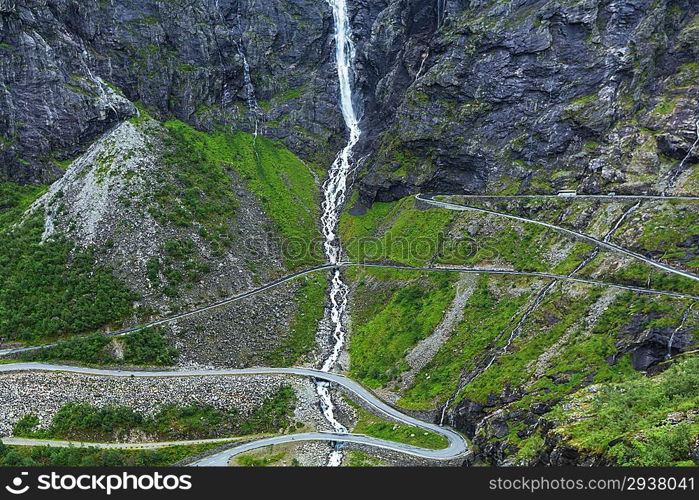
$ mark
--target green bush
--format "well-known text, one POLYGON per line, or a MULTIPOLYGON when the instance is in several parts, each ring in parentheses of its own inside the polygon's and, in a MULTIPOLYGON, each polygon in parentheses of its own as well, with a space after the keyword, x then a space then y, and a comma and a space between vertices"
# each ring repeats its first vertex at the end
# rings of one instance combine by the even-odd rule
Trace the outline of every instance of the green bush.
POLYGON ((95 334, 60 342, 56 346, 24 353, 21 358, 28 361, 72 361, 94 365, 121 365, 125 364, 134 365, 169 366, 175 364, 178 354, 177 350, 170 348, 166 340, 159 331, 154 328, 147 328, 126 335, 120 338, 107 337, 100 334, 95 334), (117 359, 110 351, 108 347, 113 342, 124 342, 124 359, 117 359))
POLYGON ((37 199, 47 191, 47 186, 23 186, 10 182, 0 183, 0 228, 6 228, 18 221, 24 211, 37 199))
POLYGON ((30 342, 38 342, 62 336, 79 334, 97 330, 107 325, 118 324, 132 312, 132 305, 137 296, 115 277, 111 269, 97 264, 92 250, 77 250, 72 243, 60 236, 42 243, 41 238, 44 228, 43 215, 39 211, 16 226, 0 227, 0 294, 0 338, 30 342))
MULTIPOLYGON (((680 415, 699 407, 699 358, 692 357, 675 364, 662 374, 652 378, 642 378, 621 383, 601 385, 587 406, 584 418, 561 427, 560 432, 581 448, 600 454, 607 453, 621 465, 658 466, 670 466, 678 462, 689 460, 690 442, 699 436, 699 425, 686 419, 674 425, 668 422, 668 414, 673 413, 680 415)), ((565 411, 557 409, 557 417, 565 420, 565 411)))
POLYGON ((160 466, 171 465, 182 460, 219 446, 221 443, 211 443, 196 445, 182 445, 165 447, 154 450, 109 450, 93 448, 70 448, 42 446, 3 446, 0 440, 0 466, 29 467, 43 466, 62 467, 83 467, 88 466, 97 467, 160 466))
POLYGON ((64 438, 87 436, 91 434, 98 436, 121 436, 124 432, 141 426, 145 420, 143 416, 126 407, 115 407, 94 408, 88 404, 82 403, 68 403, 58 411, 46 433, 48 436, 64 438))
POLYGON ((18 421, 13 430, 13 434, 17 436, 29 436, 34 435, 36 427, 40 424, 40 420, 35 414, 29 414, 24 416, 18 421))
POLYGON ((169 347, 166 339, 156 330, 152 328, 137 331, 127 335, 124 338, 126 349, 124 355, 124 362, 133 365, 147 365, 168 366, 174 364, 178 356, 177 350, 169 347))
POLYGON ((608 453, 619 466, 633 466, 652 467, 672 465, 687 460, 691 450, 690 443, 694 436, 690 425, 685 423, 674 426, 666 426, 662 428, 647 431, 642 440, 638 440, 629 442, 621 441, 611 448, 608 453))
POLYGON ((239 425, 239 432, 243 435, 264 432, 275 432, 281 429, 287 428, 291 423, 291 417, 296 404, 296 394, 292 387, 288 386, 282 386, 276 393, 266 399, 260 407, 256 408, 248 418, 239 425))
POLYGON ((60 342, 55 346, 38 350, 25 352, 21 356, 22 359, 28 361, 52 361, 56 360, 69 361, 73 361, 98 365, 115 363, 116 359, 111 356, 106 348, 111 339, 100 334, 92 334, 88 336, 76 338, 60 342))

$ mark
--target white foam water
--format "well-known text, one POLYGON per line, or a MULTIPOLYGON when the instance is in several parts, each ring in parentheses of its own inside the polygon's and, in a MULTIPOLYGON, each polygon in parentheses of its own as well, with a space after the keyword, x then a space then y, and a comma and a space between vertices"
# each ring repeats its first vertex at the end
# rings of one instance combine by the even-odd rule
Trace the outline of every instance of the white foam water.
MULTIPOLYGON (((361 134, 358 116, 353 102, 352 81, 352 68, 355 55, 355 48, 351 38, 352 33, 347 10, 347 0, 327 0, 333 11, 336 61, 340 92, 340 106, 349 136, 347 144, 338 155, 331 167, 326 181, 323 186, 324 199, 322 205, 321 227, 324 238, 324 251, 328 264, 340 264, 342 250, 338 235, 338 223, 342 207, 346 199, 353 150, 359 140, 361 134)), ((332 333, 333 349, 323 363, 322 370, 328 372, 335 367, 346 341, 346 331, 342 321, 347 308, 349 290, 338 268, 333 273, 329 292, 330 304, 329 309, 330 329, 332 333)), ((330 385, 326 382, 317 382, 316 388, 325 417, 329 421, 335 432, 344 433, 349 431, 337 420, 330 392, 330 385)), ((336 445, 328 460, 328 466, 340 466, 343 456, 340 446, 336 445)))

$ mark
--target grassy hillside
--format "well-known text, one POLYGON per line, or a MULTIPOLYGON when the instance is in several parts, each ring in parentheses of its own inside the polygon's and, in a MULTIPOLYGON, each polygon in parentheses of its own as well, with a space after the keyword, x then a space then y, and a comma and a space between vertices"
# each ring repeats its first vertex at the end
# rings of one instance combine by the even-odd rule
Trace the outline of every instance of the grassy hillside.
MULTIPOLYGON (((682 347, 692 357, 691 342, 698 343, 699 315, 690 311, 683 320, 691 301, 570 282, 557 282, 542 296, 542 292, 552 281, 534 277, 485 275, 474 276, 457 320, 450 326, 446 337, 406 386, 395 383, 407 369, 405 358, 443 320, 445 311, 454 305, 454 285, 460 274, 359 269, 348 274, 353 285, 352 330, 350 339, 351 373, 369 385, 396 393, 399 406, 419 410, 438 409, 448 400, 457 425, 468 429, 482 421, 478 434, 473 436, 475 449, 503 450, 501 457, 519 453, 523 456, 543 448, 544 437, 532 431, 534 422, 557 415, 563 401, 589 385, 624 384, 642 389, 647 379, 634 365, 634 356, 649 352, 662 361, 670 335, 677 330, 689 347, 682 347), (461 417, 455 412, 460 408, 475 408, 474 413, 461 417)), ((362 216, 343 215, 341 229, 350 258, 418 265, 446 265, 507 267, 517 270, 569 273, 590 254, 594 247, 542 227, 473 212, 455 212, 434 208, 420 209, 412 197, 398 202, 374 205, 362 216), (429 247, 426 253, 400 253, 388 241, 404 241, 403 248, 429 247), (372 254, 366 251, 366 241, 374 245, 372 254)), ((683 243, 693 232, 693 207, 669 206, 640 208, 612 235, 612 241, 680 267, 691 269, 692 249, 683 243), (662 256, 646 249, 655 247, 646 241, 651 233, 660 242, 655 246, 680 250, 662 256)), ((523 203, 508 201, 494 208, 603 237, 628 208, 628 204, 533 200, 523 203)), ((697 293, 697 282, 653 269, 648 265, 604 250, 578 274, 597 280, 697 293)), ((665 407, 681 411, 685 403, 670 399, 665 407)), ((639 464, 638 459, 624 458, 620 463, 639 464)), ((482 460, 496 460, 486 454, 482 460)))
POLYGON ((445 437, 433 432, 383 419, 367 411, 350 400, 345 398, 346 402, 353 407, 357 416, 357 420, 354 425, 352 432, 390 441, 398 442, 429 449, 442 449, 448 447, 448 442, 445 437))
POLYGON ((345 250, 352 261, 360 262, 388 260, 413 266, 425 266, 438 252, 440 243, 444 238, 444 233, 449 223, 454 217, 454 213, 443 211, 423 211, 416 209, 412 198, 407 198, 399 202, 387 203, 375 203, 363 216, 352 216, 346 213, 341 217, 340 232, 345 250))
MULTIPOLYGON (((273 227, 260 219, 261 234, 279 244, 286 268, 293 269, 317 264, 323 261, 318 240, 318 189, 314 176, 305 164, 279 143, 240 132, 207 134, 179 121, 169 121, 160 126, 143 109, 140 117, 131 121, 135 132, 145 138, 142 150, 124 152, 108 137, 91 164, 71 181, 78 184, 95 180, 98 189, 115 189, 121 180, 128 194, 119 199, 115 209, 132 210, 133 214, 114 228, 115 236, 78 247, 72 237, 75 214, 62 219, 75 195, 70 198, 61 191, 53 195, 52 206, 60 205, 53 217, 58 232, 43 243, 44 217, 42 209, 22 218, 23 212, 46 191, 46 187, 19 186, 11 183, 0 184, 0 232, 3 242, 0 252, 0 338, 32 343, 121 326, 127 319, 139 319, 159 308, 152 305, 141 311, 134 307, 135 302, 146 295, 157 294, 157 306, 164 304, 177 311, 182 291, 201 285, 235 245, 242 245, 237 221, 256 215, 240 213, 240 197, 246 187, 257 198, 273 227), (136 249, 118 247, 127 232, 153 226, 147 215, 151 216, 161 228, 151 243, 157 254, 146 262, 144 273, 134 274, 135 262, 143 258, 136 249), (147 163, 157 164, 144 179, 134 179, 147 171, 127 168, 138 154, 153 156, 147 163), (108 257, 113 254, 121 256, 113 268, 108 257)), ((255 275, 254 266, 264 266, 265 248, 247 256, 239 265, 255 275)), ((290 340, 291 344, 308 343, 307 327, 299 327, 305 340, 290 340)), ((308 352, 308 345, 287 348, 291 351, 308 352)), ((217 290, 207 290, 208 296, 213 296, 217 290)), ((89 216, 78 212, 77 218, 89 216)))
MULTIPOLYGON (((595 391, 583 390, 568 398, 551 412, 550 417, 557 425, 552 432, 563 444, 571 446, 590 454, 605 457, 615 464, 627 466, 649 466, 694 465, 689 455, 699 433, 699 424, 694 417, 699 406, 699 357, 688 357, 654 378, 639 378, 616 384, 607 384, 597 387, 595 391)), ((542 443, 541 435, 537 433, 522 443, 522 451, 518 454, 524 460, 529 459, 542 443)))
POLYGON ((182 212, 175 215, 185 223, 197 220, 216 231, 215 221, 225 225, 236 209, 234 191, 236 187, 227 176, 226 169, 233 168, 242 176, 246 183, 246 187, 256 195, 264 208, 266 214, 275 224, 280 234, 285 238, 287 266, 291 268, 314 264, 323 260, 318 248, 308 245, 320 237, 318 226, 319 210, 318 188, 312 173, 302 161, 282 145, 265 138, 238 131, 232 134, 220 132, 212 134, 201 132, 180 121, 169 121, 164 124, 172 139, 173 152, 167 159, 178 171, 177 178, 181 183, 180 188, 173 191, 172 186, 162 186, 159 196, 164 199, 160 206, 167 206, 167 200, 176 197, 180 200, 182 212), (202 199, 208 203, 202 204, 202 199))
POLYGON ((354 300, 352 311, 352 333, 349 346, 351 363, 350 374, 371 387, 382 386, 395 379, 399 374, 407 369, 404 358, 410 348, 425 337, 429 336, 442 319, 444 311, 454 296, 453 277, 446 274, 423 274, 408 272, 397 273, 373 270, 359 270, 351 275, 355 285, 354 300))

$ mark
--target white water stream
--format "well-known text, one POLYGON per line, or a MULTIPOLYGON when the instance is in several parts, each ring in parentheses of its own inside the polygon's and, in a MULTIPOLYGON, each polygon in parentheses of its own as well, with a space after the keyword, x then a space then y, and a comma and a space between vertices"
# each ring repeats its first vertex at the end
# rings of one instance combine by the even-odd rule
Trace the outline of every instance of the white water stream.
MULTIPOLYGON (((259 124, 261 112, 261 108, 256 98, 255 88, 251 76, 250 67, 243 46, 243 42, 235 40, 235 34, 231 29, 230 34, 232 43, 235 45, 237 52, 243 63, 243 70, 245 98, 252 119, 254 123, 254 140, 253 145, 256 145, 256 139, 259 133, 259 124)), ((215 9, 222 26, 226 27, 226 20, 219 3, 219 0, 215 0, 215 9)), ((227 82, 225 80, 224 85, 222 99, 222 105, 230 101, 230 93, 227 82)), ((222 62, 222 69, 225 76, 226 69, 222 62)), ((251 8, 255 9, 254 1, 251 8)), ((240 23, 240 17, 238 14, 238 23, 240 23)))
POLYGON ((254 137, 257 138, 259 126, 259 114, 260 108, 255 95, 255 90, 250 73, 250 67, 245 54, 239 43, 238 45, 238 52, 243 61, 244 77, 246 99, 250 113, 254 122, 254 137))
POLYGON ((688 318, 689 314, 692 310, 695 304, 696 303, 692 303, 688 308, 686 308, 682 316, 680 324, 673 332, 668 341, 666 358, 664 359, 668 360, 672 358, 672 349, 675 337, 678 332, 682 330, 688 318))
POLYGON ((696 133, 697 137, 695 141, 691 146, 687 154, 676 168, 671 171, 667 184, 665 188, 662 193, 662 196, 668 196, 668 194, 674 187, 675 182, 682 173, 684 164, 691 156, 694 150, 699 144, 699 119, 695 123, 696 133))
MULTIPOLYGON (((337 232, 340 214, 346 198, 352 153, 360 137, 359 119, 353 103, 352 82, 352 67, 355 55, 355 49, 352 40, 346 0, 327 0, 333 11, 336 61, 340 92, 340 105, 349 137, 347 143, 330 168, 328 178, 323 186, 323 197, 321 223, 324 240, 324 252, 328 263, 335 265, 340 263, 342 250, 337 232)), ((338 268, 333 273, 329 293, 330 304, 329 309, 330 328, 333 344, 332 352, 323 362, 322 371, 329 372, 335 367, 345 343, 347 335, 342 321, 346 311, 349 291, 338 268)), ((324 415, 336 432, 347 433, 347 429, 337 420, 330 392, 330 385, 326 382, 317 382, 316 387, 324 415)), ((343 456, 341 449, 336 446, 328 460, 328 466, 340 466, 343 456)))

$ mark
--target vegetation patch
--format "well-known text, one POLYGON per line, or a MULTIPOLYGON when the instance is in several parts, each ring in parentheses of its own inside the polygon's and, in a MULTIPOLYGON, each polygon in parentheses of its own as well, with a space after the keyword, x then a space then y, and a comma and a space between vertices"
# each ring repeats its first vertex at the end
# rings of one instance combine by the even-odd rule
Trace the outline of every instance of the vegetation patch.
POLYGON ((351 363, 350 370, 351 374, 371 387, 379 387, 395 379, 408 368, 405 357, 411 347, 431 334, 442 319, 455 294, 454 276, 449 273, 414 273, 410 281, 399 280, 376 283, 372 278, 373 270, 362 270, 353 294, 357 299, 352 313, 353 323, 349 347, 351 363))
POLYGON ((170 297, 178 296, 182 288, 188 289, 201 280, 202 276, 211 271, 210 265, 203 260, 196 250, 194 242, 189 238, 180 238, 166 241, 159 252, 159 256, 149 259, 146 266, 148 280, 153 286, 160 289, 165 296, 170 297))
MULTIPOLYGON (((666 261, 680 261, 689 268, 694 270, 699 269, 699 259, 688 258, 689 251, 696 250, 696 245, 691 242, 691 238, 699 234, 699 211, 690 205, 670 204, 664 204, 655 208, 649 213, 643 213, 642 228, 639 237, 635 239, 634 245, 639 247, 666 261)), ((633 230, 641 222, 637 217, 625 224, 625 228, 633 230)))
MULTIPOLYGON (((133 302, 138 297, 114 276, 112 269, 96 263, 94 251, 90 249, 79 250, 62 235, 41 243, 44 227, 43 213, 37 211, 19 224, 12 226, 9 219, 0 229, 0 239, 4 242, 0 247, 0 337, 31 343, 39 342, 50 339, 96 331, 108 325, 119 325, 133 311, 133 302)), ((28 200, 24 197, 15 198, 10 203, 10 212, 18 213, 28 200)))
POLYGON ((615 384, 603 384, 593 393, 582 391, 567 402, 576 409, 574 416, 564 410, 564 405, 559 405, 550 416, 563 423, 554 430, 569 444, 594 454, 604 454, 621 466, 672 466, 690 461, 690 453, 694 438, 699 434, 699 422, 691 418, 699 406, 699 357, 690 357, 683 361, 676 363, 663 373, 653 378, 644 377, 615 384))
MULTIPOLYGON (((528 318, 521 331, 505 354, 499 356, 489 368, 465 387, 457 400, 465 397, 485 404, 490 394, 501 395, 507 387, 522 387, 532 375, 534 367, 531 362, 540 358, 548 348, 555 344, 568 329, 579 323, 589 304, 588 300, 571 300, 569 296, 559 291, 552 291, 534 312, 528 318)), ((498 341, 499 347, 503 347, 515 325, 506 329, 506 335, 498 341)))
POLYGON ((282 453, 278 454, 261 458, 257 458, 251 455, 241 455, 236 458, 238 465, 248 467, 262 467, 271 465, 280 462, 286 454, 282 453))
POLYGON ((0 440, 0 466, 15 467, 151 467, 172 465, 185 459, 221 446, 221 442, 204 444, 171 446, 150 450, 105 449, 76 447, 23 446, 6 446, 0 440))
POLYGON ((296 402, 296 394, 291 386, 283 386, 244 418, 236 408, 226 411, 196 403, 185 406, 174 404, 164 405, 154 416, 145 415, 123 406, 111 406, 97 408, 85 403, 68 403, 60 409, 46 428, 37 429, 40 422, 37 416, 32 414, 26 415, 16 424, 12 434, 22 437, 105 442, 112 441, 124 441, 131 433, 145 434, 157 440, 180 440, 214 438, 278 432, 291 426, 296 402))
POLYGON ((341 219, 340 230, 346 251, 353 262, 391 261, 411 266, 425 266, 433 264, 463 266, 489 265, 495 263, 499 265, 508 265, 517 270, 542 272, 551 271, 552 265, 547 257, 547 249, 564 238, 540 225, 515 223, 496 216, 490 216, 474 212, 457 212, 439 208, 417 209, 415 197, 408 197, 397 202, 385 203, 376 203, 361 216, 355 216, 345 213, 341 219), (471 236, 469 228, 477 228, 477 232, 471 236))
POLYGON ((295 467, 301 465, 297 457, 300 444, 297 442, 289 442, 274 445, 270 445, 252 450, 244 454, 238 455, 232 458, 231 466, 256 467, 265 467, 269 466, 280 467, 295 467))
POLYGON ((650 287, 654 289, 699 295, 699 284, 695 280, 660 270, 644 262, 634 260, 622 267, 618 266, 611 266, 607 264, 609 257, 601 251, 580 273, 581 277, 592 277, 597 280, 644 288, 650 287))
POLYGON ((304 280, 297 294, 298 300, 298 308, 294 319, 289 328, 288 336, 284 339, 281 345, 266 356, 266 364, 273 366, 291 366, 298 364, 298 360, 309 354, 315 349, 318 324, 323 317, 325 308, 325 299, 328 282, 324 275, 317 274, 304 280))
POLYGON ((363 452, 355 450, 351 450, 346 453, 345 464, 349 467, 375 467, 388 465, 384 461, 363 452))
POLYGON ((229 221, 235 216, 238 205, 230 175, 233 170, 243 177, 248 187, 258 198, 267 214, 274 223, 288 246, 285 256, 289 267, 294 268, 322 261, 320 249, 309 243, 317 240, 320 235, 317 223, 318 215, 318 189, 310 170, 302 161, 282 145, 262 137, 240 132, 232 134, 220 132, 209 134, 199 131, 180 121, 169 121, 164 124, 170 134, 168 161, 175 172, 177 184, 161 186, 156 194, 162 211, 170 207, 167 218, 178 224, 189 224, 193 219, 202 225, 202 236, 225 247, 233 242, 229 221))
POLYGON ((384 203, 375 203, 364 215, 356 216, 345 213, 341 218, 340 233, 346 250, 352 262, 366 262, 388 260, 412 266, 424 266, 430 263, 437 254, 444 239, 446 229, 449 223, 454 217, 454 213, 446 210, 421 210, 415 207, 415 198, 409 197, 398 202, 384 203))
POLYGON ((20 220, 21 216, 30 206, 35 201, 47 191, 48 186, 23 186, 9 182, 0 183, 0 229, 4 230, 20 220))
MULTIPOLYGON (((509 264, 516 270, 542 272, 550 271, 551 267, 546 258, 546 247, 556 241, 557 237, 544 227, 531 224, 521 226, 517 224, 505 223, 501 222, 495 225, 499 229, 491 234, 478 235, 473 254, 464 257, 459 264, 469 266, 492 263, 509 264)), ((446 264, 456 264, 456 261, 443 259, 438 259, 446 264)), ((483 217, 479 214, 471 214, 463 216, 471 218, 483 217)))
POLYGON ((358 419, 352 431, 354 433, 361 434, 389 441, 404 443, 414 446, 431 449, 441 449, 448 447, 448 442, 447 438, 438 434, 415 427, 405 425, 392 422, 376 416, 360 407, 350 400, 346 398, 344 399, 355 409, 358 419))
POLYGON ((29 361, 70 361, 93 365, 129 365, 170 366, 174 364, 178 356, 177 350, 170 348, 166 340, 156 328, 147 328, 117 338, 96 334, 60 342, 55 346, 28 352, 22 354, 21 359, 29 361))

